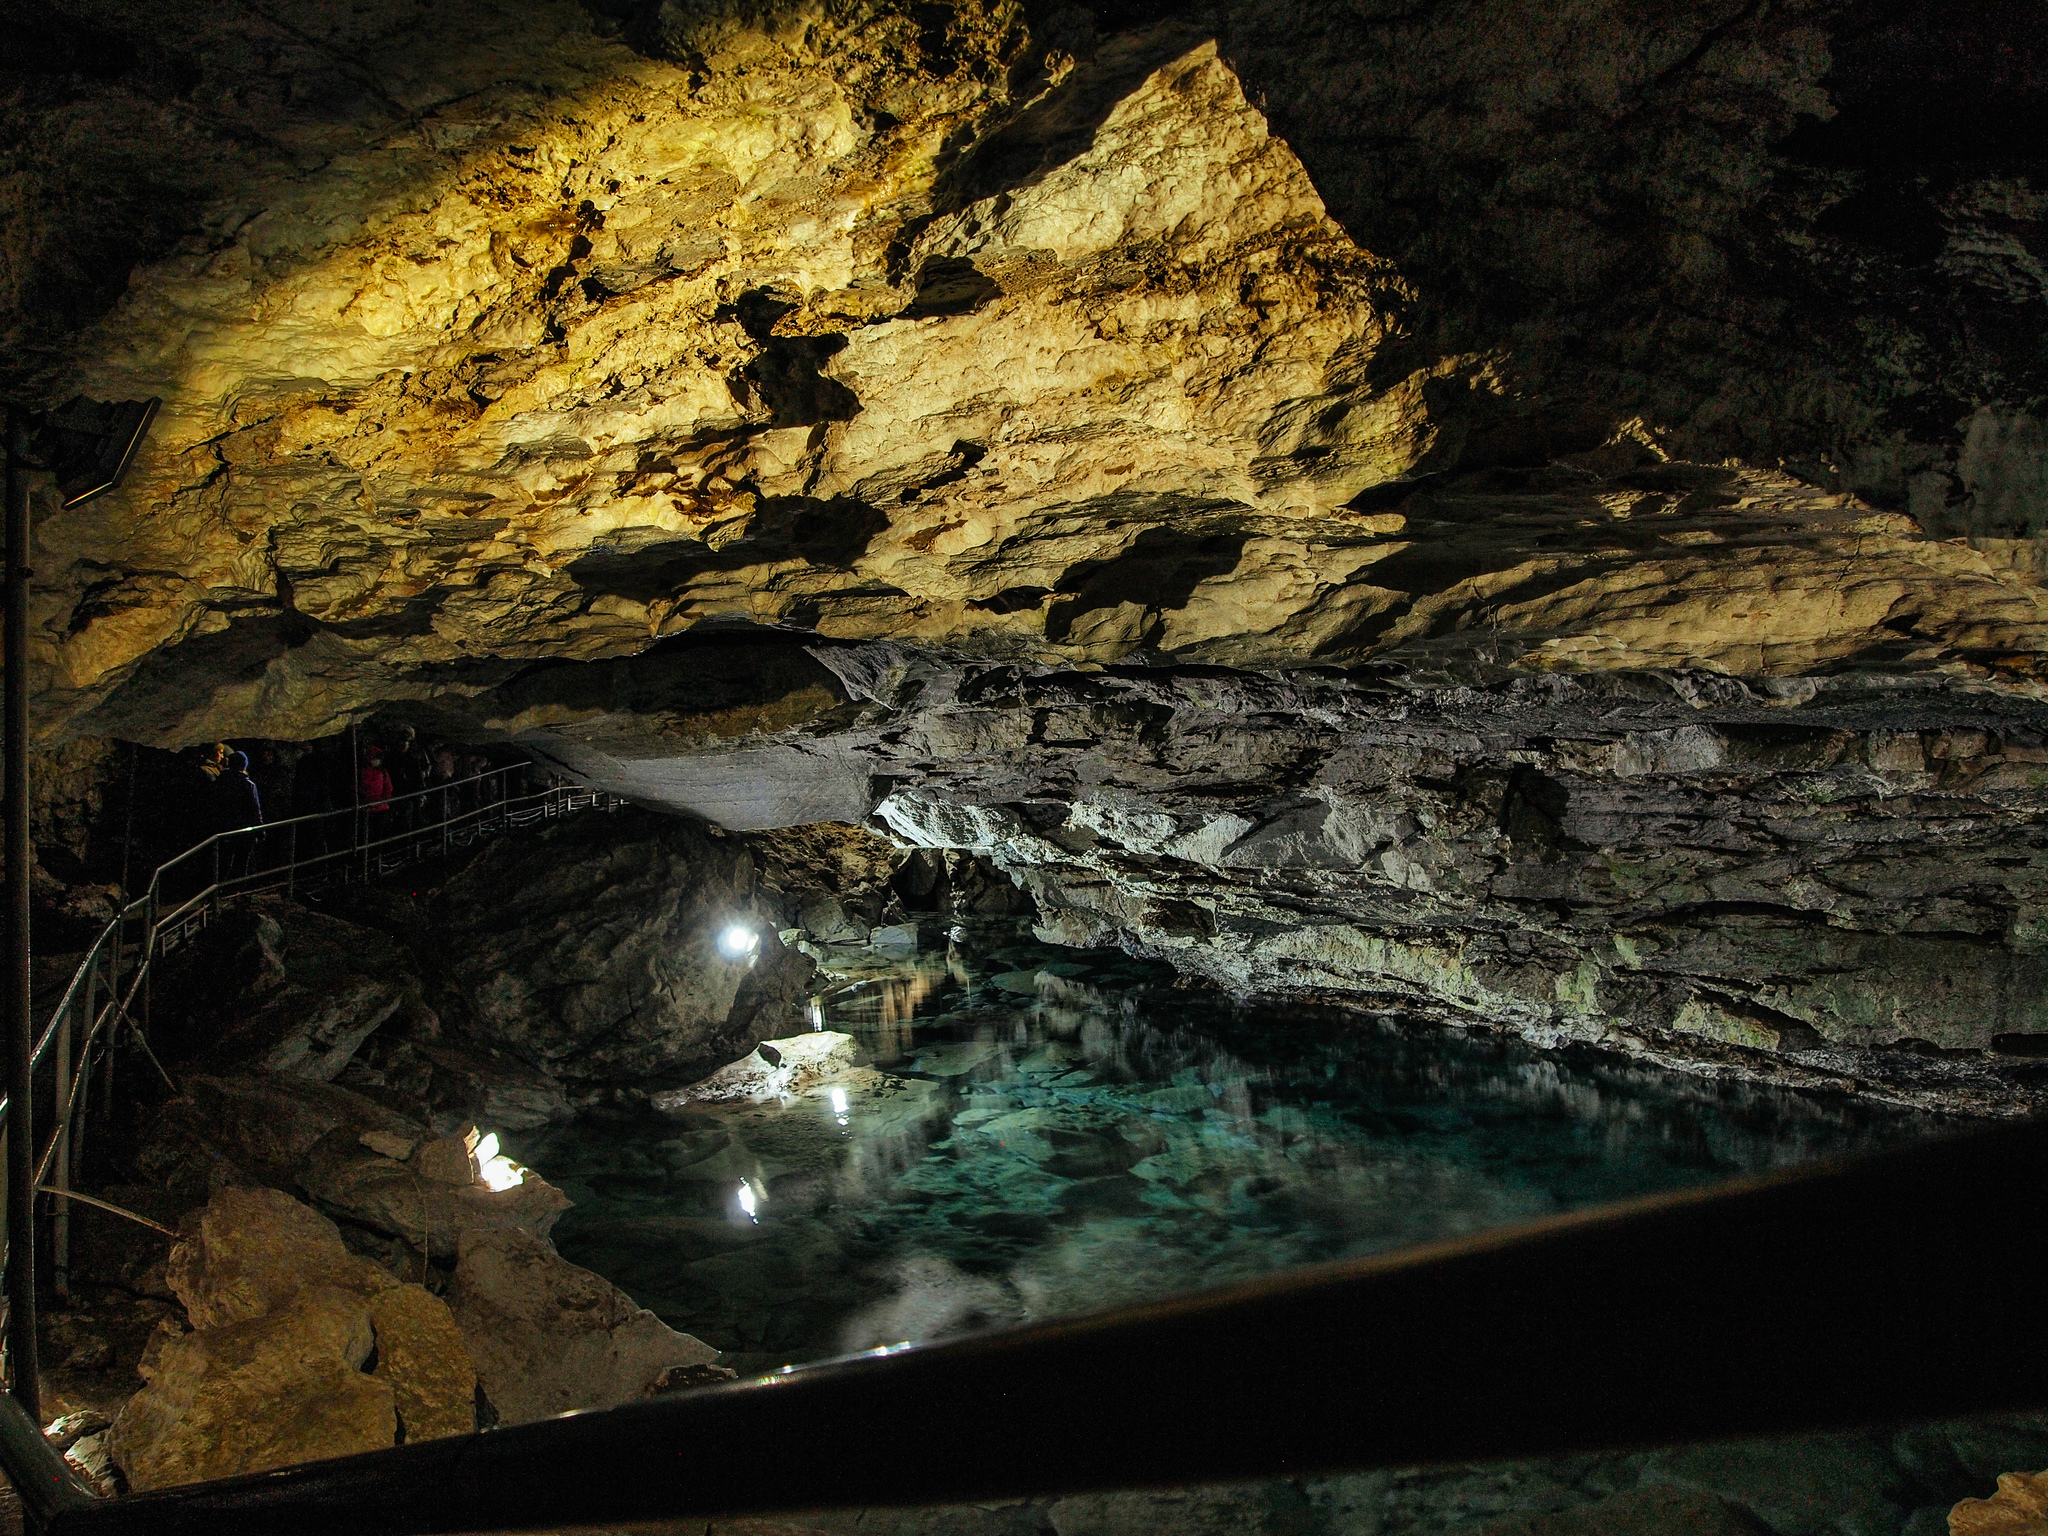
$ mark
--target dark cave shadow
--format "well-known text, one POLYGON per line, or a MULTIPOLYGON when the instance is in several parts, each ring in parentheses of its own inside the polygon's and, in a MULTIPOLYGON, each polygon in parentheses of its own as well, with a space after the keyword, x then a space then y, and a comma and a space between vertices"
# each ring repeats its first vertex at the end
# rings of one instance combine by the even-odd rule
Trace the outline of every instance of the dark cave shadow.
POLYGON ((1110 559, 1082 562, 1070 569, 1057 585, 1045 628, 1046 638, 1055 645, 1066 640, 1082 615, 1134 601, 1153 613, 1182 609, 1200 582, 1235 571, 1241 560, 1246 533, 1155 527, 1141 532, 1126 550, 1110 559))

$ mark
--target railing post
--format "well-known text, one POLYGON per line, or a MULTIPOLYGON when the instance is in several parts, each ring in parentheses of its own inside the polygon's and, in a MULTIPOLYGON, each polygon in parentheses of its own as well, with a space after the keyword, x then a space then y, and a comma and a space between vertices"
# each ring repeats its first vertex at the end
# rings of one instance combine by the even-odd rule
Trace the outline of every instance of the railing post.
POLYGON ((288 845, 286 858, 287 870, 287 895, 289 900, 295 896, 297 860, 296 845, 298 823, 294 820, 289 825, 288 845))
POLYGON ((7 1254, 8 1337, 12 1395, 33 1422, 41 1424, 37 1348, 33 1226, 35 1144, 32 1132, 32 1065, 30 879, 33 856, 30 840, 28 766, 28 578, 29 546, 28 421, 23 410, 6 410, 4 454, 4 572, 0 572, 0 588, 4 588, 4 685, 4 832, 7 898, 7 963, 0 984, 5 990, 4 1025, 0 1025, 0 1055, 6 1062, 5 1087, 11 1101, 8 1122, 7 1199, 13 1243, 7 1254))
MULTIPOLYGON (((53 1114, 54 1148, 48 1179, 50 1188, 60 1190, 70 1188, 71 1129, 66 1111, 72 1088, 72 1050, 74 1042, 74 1005, 65 1007, 59 1022, 53 1050, 53 1114)), ((52 1294, 59 1305, 69 1305, 69 1202, 58 1195, 52 1202, 52 1294)), ((94 989, 88 984, 88 999, 94 989)))

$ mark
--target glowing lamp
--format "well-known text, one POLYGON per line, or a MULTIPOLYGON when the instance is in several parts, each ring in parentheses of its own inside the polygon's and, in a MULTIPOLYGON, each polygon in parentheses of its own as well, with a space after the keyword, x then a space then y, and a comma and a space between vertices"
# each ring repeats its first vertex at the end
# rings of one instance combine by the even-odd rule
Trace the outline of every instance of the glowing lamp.
POLYGON ((484 1136, 478 1143, 475 1150, 481 1180, 493 1191, 503 1191, 519 1186, 523 1181, 523 1169, 500 1152, 500 1140, 495 1132, 484 1136))
POLYGON ((726 957, 736 959, 752 954, 758 946, 759 936, 752 930, 740 925, 728 926, 720 935, 717 944, 720 953, 726 957))

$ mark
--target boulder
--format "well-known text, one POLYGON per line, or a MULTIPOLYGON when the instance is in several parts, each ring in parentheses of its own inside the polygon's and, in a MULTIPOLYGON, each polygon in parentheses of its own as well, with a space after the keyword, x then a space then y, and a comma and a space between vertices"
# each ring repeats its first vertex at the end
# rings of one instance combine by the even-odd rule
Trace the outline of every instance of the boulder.
POLYGON ((854 914, 847 912, 841 902, 831 894, 818 891, 802 902, 799 912, 799 924, 816 940, 824 944, 865 942, 870 936, 870 926, 854 914))
POLYGON ((651 1096, 655 1109, 671 1112, 700 1103, 766 1103, 796 1096, 825 1081, 859 1067, 861 1054, 853 1036, 840 1032, 816 1031, 761 1043, 755 1051, 684 1088, 651 1096))
MULTIPOLYGON (((459 1239, 465 1231, 519 1229, 544 1239, 571 1200, 531 1170, 523 1170, 519 1184, 496 1191, 474 1177, 463 1183, 452 1182, 454 1156, 435 1156, 432 1171, 418 1165, 422 1152, 416 1151, 410 1164, 379 1154, 344 1130, 312 1149, 299 1174, 299 1183, 315 1200, 355 1222, 410 1243, 437 1258, 451 1259, 457 1256, 459 1239)), ((448 1144, 427 1142, 424 1151, 448 1144)))
POLYGON ((370 1318, 376 1341, 377 1362, 372 1375, 392 1388, 398 1439, 408 1443, 474 1432, 476 1373, 463 1337, 445 1303, 417 1285, 399 1285, 377 1295, 370 1301, 370 1318))
POLYGON ((347 1251, 333 1222, 275 1190, 228 1189, 190 1220, 167 1265, 168 1278, 194 1326, 191 1331, 160 1330, 138 1368, 146 1383, 107 1432, 106 1450, 137 1490, 244 1473, 388 1446, 400 1439, 434 1438, 473 1429, 475 1377, 462 1339, 444 1302, 347 1251))
POLYGON ((442 889, 439 900, 439 971, 448 1011, 465 1017, 465 1035, 528 1062, 570 1088, 688 1082, 799 1017, 813 963, 779 943, 774 899, 757 890, 757 869, 745 843, 676 817, 631 812, 569 819, 540 834, 495 841, 442 889), (740 956, 722 953, 718 936, 736 923, 760 935, 756 948, 740 956))
POLYGON ((461 1329, 485 1394, 503 1422, 522 1422, 580 1409, 603 1407, 651 1395, 672 1368, 710 1364, 719 1352, 696 1339, 670 1329, 602 1277, 565 1261, 545 1241, 526 1231, 464 1232, 459 1263, 448 1294, 453 1317, 461 1329))
POLYGON ((352 1141, 372 1131, 415 1144, 427 1138, 426 1126, 348 1089, 289 1076, 234 1074, 219 1077, 190 1073, 182 1077, 183 1094, 164 1106, 147 1134, 139 1159, 141 1171, 155 1181, 203 1200, 225 1185, 245 1184, 283 1186, 293 1184, 317 1144, 341 1131, 352 1141))
POLYGON ((191 1332, 165 1344, 150 1367, 146 1387, 126 1404, 109 1435, 109 1452, 136 1490, 261 1471, 294 1463, 388 1447, 396 1438, 393 1386, 361 1371, 375 1341, 367 1302, 360 1292, 315 1285, 294 1293, 290 1305, 269 1315, 191 1332))
POLYGON ((411 1168, 425 1180, 462 1187, 475 1183, 480 1176, 476 1152, 480 1137, 473 1125, 458 1134, 435 1139, 419 1146, 407 1160, 411 1168))
POLYGON ((2037 1536, 2048 1531, 2048 1471, 2036 1474, 2006 1473, 1997 1476, 1997 1489, 1989 1498, 1972 1498, 1959 1501, 1949 1512, 1948 1525, 1951 1536, 2037 1536))
POLYGON ((195 1328, 206 1329, 256 1319, 282 1310, 298 1292, 310 1286, 324 1286, 368 1297, 400 1283, 369 1261, 348 1252, 333 1221, 275 1189, 223 1189, 187 1226, 185 1236, 173 1247, 166 1268, 167 1280, 195 1328))
POLYGON ((223 935, 199 958, 222 965, 210 990, 219 996, 218 1012, 198 1063, 207 1071, 258 1070, 324 1082, 333 1081, 372 1034, 392 1023, 407 1033, 437 1034, 439 1021, 425 1003, 422 981, 408 951, 390 935, 324 914, 277 902, 264 902, 229 922, 223 935), (242 941, 233 954, 217 959, 213 952, 240 933, 242 941))
POLYGON ((571 1117, 572 1107, 559 1082, 503 1051, 444 1040, 434 1043, 410 1042, 409 1051, 432 1067, 428 1093, 438 1126, 447 1117, 464 1119, 497 1130, 529 1129, 571 1117))

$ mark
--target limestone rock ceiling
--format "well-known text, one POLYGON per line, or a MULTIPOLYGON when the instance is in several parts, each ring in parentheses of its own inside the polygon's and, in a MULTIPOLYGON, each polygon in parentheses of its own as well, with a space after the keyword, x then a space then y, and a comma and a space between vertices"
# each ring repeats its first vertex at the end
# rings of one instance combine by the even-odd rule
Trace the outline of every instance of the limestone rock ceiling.
POLYGON ((126 488, 76 511, 38 507, 34 636, 42 731, 175 745, 233 735, 318 736, 385 705, 469 738, 511 740, 592 780, 735 828, 874 818, 904 841, 986 850, 1033 886, 1049 934, 1125 944, 1237 989, 1388 1003, 1666 1058, 1998 1109, 2031 1100, 2027 1044, 2039 1032, 2044 742, 2042 162, 2022 126, 2048 108, 2027 8, 1788 4, 1319 6, 1288 0, 1137 11, 978 0, 943 6, 623 0, 107 8, 74 0, 11 45, 4 296, 10 390, 41 399, 162 393, 166 409, 126 488))
POLYGON ((2030 544, 2040 428, 2022 409, 2039 276, 2027 188, 1994 165, 1942 192, 1942 259, 1911 282, 2003 296, 2006 369, 1949 367, 1937 337, 1884 332, 1911 378, 1893 379, 1843 337, 1876 335, 1854 305, 1785 276, 1792 249, 1816 272, 1896 270, 1815 222, 1876 175, 1779 152, 1829 112, 1830 37, 1852 62, 1876 45, 1829 6, 1604 8, 1566 17, 1512 3, 1375 16, 1271 2, 1128 21, 1076 8, 830 6, 424 7, 213 8, 204 19, 76 4, 18 47, 23 148, 9 163, 9 320, 20 390, 166 395, 166 410, 128 488, 37 525, 37 656, 45 729, 177 743, 234 732, 312 735, 379 703, 473 694, 538 661, 617 659, 702 624, 744 622, 1055 664, 1163 656, 1246 667, 1433 654, 1450 638, 1531 668, 1706 666, 1750 675, 1869 663, 2029 683, 2042 618, 2030 544), (1937 394, 1953 420, 1922 443, 1883 414, 1899 391, 1937 394), (1695 460, 1736 448, 1753 467, 1695 460))

